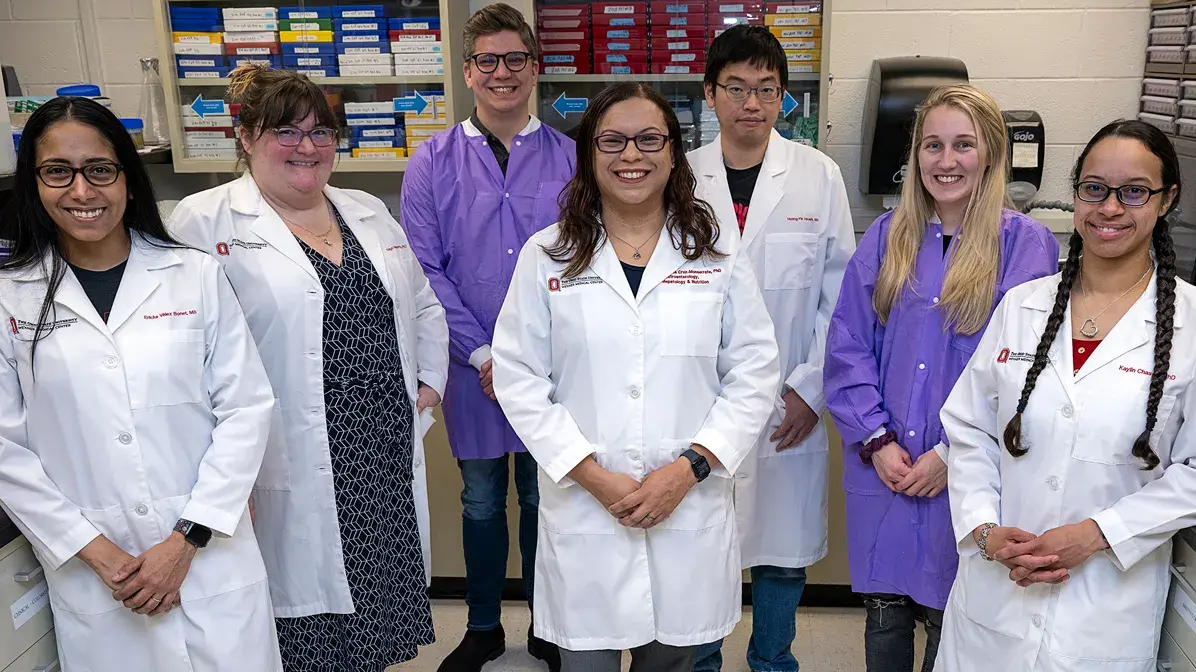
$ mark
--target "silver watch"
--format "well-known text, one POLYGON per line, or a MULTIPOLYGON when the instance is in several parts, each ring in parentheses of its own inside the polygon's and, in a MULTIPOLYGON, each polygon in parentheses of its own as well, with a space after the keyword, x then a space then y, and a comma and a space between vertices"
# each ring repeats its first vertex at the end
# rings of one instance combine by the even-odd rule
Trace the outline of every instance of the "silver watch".
POLYGON ((984 523, 981 527, 977 544, 980 550, 981 556, 987 561, 992 561, 995 559, 987 553, 987 543, 988 537, 992 529, 993 529, 999 526, 994 523, 984 523))

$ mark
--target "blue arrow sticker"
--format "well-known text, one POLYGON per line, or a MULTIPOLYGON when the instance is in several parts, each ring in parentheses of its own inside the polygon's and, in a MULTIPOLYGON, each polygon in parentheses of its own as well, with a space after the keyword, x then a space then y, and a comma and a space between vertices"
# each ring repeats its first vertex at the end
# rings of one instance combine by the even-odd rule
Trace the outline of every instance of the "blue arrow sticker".
POLYGON ((788 91, 785 91, 782 102, 782 116, 789 116, 799 105, 796 99, 792 97, 788 91))
POLYGON ((396 113, 414 112, 416 115, 421 113, 428 107, 428 101, 416 91, 408 96, 400 98, 393 98, 394 109, 396 113))
POLYGON ((563 92, 554 102, 552 106, 563 118, 567 118, 567 113, 584 113, 588 106, 588 98, 567 98, 563 92))
POLYGON ((207 114, 218 115, 225 113, 225 102, 222 100, 215 100, 205 101, 200 94, 190 107, 200 118, 204 118, 207 114))

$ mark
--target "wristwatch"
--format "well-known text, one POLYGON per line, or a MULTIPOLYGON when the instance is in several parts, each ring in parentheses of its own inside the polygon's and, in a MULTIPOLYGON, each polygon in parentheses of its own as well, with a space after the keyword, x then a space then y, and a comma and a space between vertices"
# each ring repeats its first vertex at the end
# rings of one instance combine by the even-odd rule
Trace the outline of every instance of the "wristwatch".
POLYGON ((174 531, 180 532, 188 543, 198 549, 204 548, 210 541, 213 535, 211 529, 205 526, 181 518, 174 527, 174 531))
POLYGON ((690 447, 680 455, 686 458, 690 461, 693 472, 698 482, 704 481, 709 475, 711 470, 708 462, 705 457, 690 447))
POLYGON ((998 526, 994 523, 989 522, 982 525, 980 529, 979 537, 977 541, 981 556, 988 561, 993 561, 994 558, 987 553, 987 541, 990 531, 998 526))

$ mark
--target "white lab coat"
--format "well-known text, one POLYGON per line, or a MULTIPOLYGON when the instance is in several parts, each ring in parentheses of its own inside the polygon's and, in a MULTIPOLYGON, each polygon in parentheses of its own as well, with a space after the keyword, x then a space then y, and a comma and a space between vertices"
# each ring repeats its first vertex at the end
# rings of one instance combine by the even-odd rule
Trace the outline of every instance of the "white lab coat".
MULTIPOLYGON (((244 311, 280 403, 262 469, 253 493, 257 532, 270 578, 270 587, 276 616, 290 618, 322 613, 351 613, 355 611, 344 566, 326 424, 322 352, 324 292, 316 272, 296 239, 247 174, 235 181, 183 199, 172 215, 172 228, 179 238, 212 254, 223 264, 244 311)), ((431 423, 431 410, 416 418, 417 384, 421 382, 443 394, 448 362, 448 332, 442 309, 409 248, 405 234, 380 200, 363 192, 326 186, 324 192, 365 250, 395 304, 395 322, 402 353, 402 368, 417 433, 414 437, 413 484, 426 576, 430 579, 430 537, 423 435, 431 423)))
MULTIPOLYGON (((772 414, 757 442, 755 459, 746 462, 735 485, 736 514, 742 537, 743 568, 764 565, 798 568, 810 566, 828 553, 827 512, 828 468, 828 438, 822 421, 800 444, 779 453, 770 437, 784 420, 785 406, 780 396, 793 389, 820 417, 825 410, 822 367, 829 323, 848 262, 856 247, 849 202, 839 167, 821 151, 784 139, 773 129, 754 191, 739 248, 750 260, 776 330, 782 376, 772 414)), ((730 194, 720 137, 687 155, 698 181, 697 194, 715 209, 724 236, 738 236, 738 224, 730 194)))
POLYGON ((264 567, 246 507, 266 444, 274 400, 269 383, 233 292, 218 264, 197 250, 157 248, 135 235, 123 279, 106 325, 69 269, 61 282, 50 319, 57 327, 37 345, 35 365, 31 360, 32 342, 47 284, 41 265, 0 273, 0 313, 5 331, 0 337, 0 501, 32 545, 46 572, 62 667, 70 672, 145 670, 215 672, 282 670, 264 567), (211 527, 215 535, 207 547, 199 550, 181 587, 181 609, 148 618, 127 610, 76 553, 100 534, 136 557, 168 537, 179 517, 211 527))
POLYGON ((780 375, 773 328, 749 265, 731 257, 686 261, 667 235, 661 235, 634 297, 610 242, 603 242, 589 268, 569 280, 541 248, 556 240, 556 224, 535 235, 523 248, 492 341, 495 390, 506 416, 540 466, 540 508, 534 603, 536 635, 571 650, 627 649, 655 641, 676 647, 708 643, 730 634, 741 615, 741 573, 731 483, 766 420, 780 375), (566 475, 591 453, 605 469, 639 479, 671 463, 695 442, 709 449, 723 465, 689 492, 670 516, 648 531, 623 527, 594 497, 566 475))
POLYGON ((1196 524, 1196 426, 1196 387, 1196 351, 1190 330, 1196 327, 1196 288, 1178 281, 1170 369, 1150 443, 1162 462, 1151 472, 1130 452, 1135 439, 1143 431, 1155 336, 1155 280, 1073 376, 1070 310, 1049 353, 1050 363, 1039 376, 1022 420, 1022 440, 1029 454, 1014 459, 998 441, 1014 411, 1036 348, 1053 305, 1059 275, 1028 282, 1008 292, 940 414, 950 445, 948 456, 950 498, 955 535, 961 556, 957 578, 947 604, 936 672, 1152 672, 1167 593, 1171 538, 1176 530, 1196 524), (984 561, 970 534, 985 521, 1038 533, 1090 518, 1098 523, 1111 546, 1072 570, 1069 582, 1018 588, 1000 563, 984 561))

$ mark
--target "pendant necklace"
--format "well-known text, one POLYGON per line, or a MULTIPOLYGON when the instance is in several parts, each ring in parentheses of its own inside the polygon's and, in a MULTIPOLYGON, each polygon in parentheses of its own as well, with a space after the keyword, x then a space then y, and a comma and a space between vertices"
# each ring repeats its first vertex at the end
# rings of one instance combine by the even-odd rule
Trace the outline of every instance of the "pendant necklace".
POLYGON ((607 234, 625 244, 633 249, 632 259, 641 259, 640 249, 645 245, 656 237, 660 232, 659 228, 637 246, 632 244, 616 235, 608 229, 607 234))
POLYGON ((293 221, 279 213, 278 214, 286 223, 297 227, 309 233, 314 237, 319 239, 328 247, 332 247, 333 245, 329 238, 336 224, 334 217, 327 230, 322 234, 317 233, 306 227, 293 221))
MULTIPOLYGON (((1086 318, 1080 326, 1079 331, 1084 337, 1091 340, 1098 336, 1100 332, 1097 322, 1098 318, 1111 307, 1127 295, 1144 281, 1151 273, 1154 269, 1153 261, 1142 278, 1129 288, 1097 314, 1086 318)), ((1083 287, 1083 274, 1081 270, 1079 277, 1079 285, 1081 296, 1082 307, 1085 312, 1088 312, 1086 297, 1086 293, 1083 287)))

